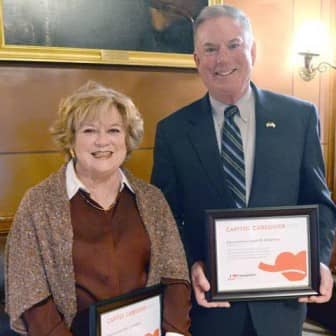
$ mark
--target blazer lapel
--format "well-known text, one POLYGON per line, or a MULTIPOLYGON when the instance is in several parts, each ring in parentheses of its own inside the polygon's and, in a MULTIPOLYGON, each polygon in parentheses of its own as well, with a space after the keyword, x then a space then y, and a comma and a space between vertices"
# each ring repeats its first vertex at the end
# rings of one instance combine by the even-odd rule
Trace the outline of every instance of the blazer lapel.
POLYGON ((222 199, 229 203, 228 207, 233 206, 233 201, 230 193, 226 186, 224 174, 219 152, 210 105, 208 95, 207 95, 198 103, 199 110, 192 109, 189 120, 190 124, 189 132, 188 132, 191 143, 198 155, 200 162, 204 169, 207 177, 210 181, 214 188, 222 199))
POLYGON ((276 134, 276 127, 278 127, 278 122, 275 111, 277 107, 272 105, 272 101, 267 101, 262 92, 263 91, 258 90, 252 83, 252 87, 255 95, 256 104, 255 109, 256 126, 255 135, 255 145, 254 168, 251 189, 249 204, 248 207, 264 206, 264 203, 267 198, 264 194, 266 185, 272 182, 273 177, 273 173, 270 169, 270 166, 273 166, 272 162, 274 159, 273 155, 278 142, 276 134))

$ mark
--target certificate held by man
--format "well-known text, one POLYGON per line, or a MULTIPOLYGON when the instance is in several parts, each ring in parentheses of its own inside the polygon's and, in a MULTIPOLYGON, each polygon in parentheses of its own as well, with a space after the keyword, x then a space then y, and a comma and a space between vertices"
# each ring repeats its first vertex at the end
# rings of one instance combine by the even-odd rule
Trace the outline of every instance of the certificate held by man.
POLYGON ((224 301, 290 298, 318 294, 319 282, 318 231, 317 223, 318 211, 317 205, 307 206, 222 210, 207 210, 206 215, 208 246, 207 269, 211 287, 207 297, 211 301, 224 301))

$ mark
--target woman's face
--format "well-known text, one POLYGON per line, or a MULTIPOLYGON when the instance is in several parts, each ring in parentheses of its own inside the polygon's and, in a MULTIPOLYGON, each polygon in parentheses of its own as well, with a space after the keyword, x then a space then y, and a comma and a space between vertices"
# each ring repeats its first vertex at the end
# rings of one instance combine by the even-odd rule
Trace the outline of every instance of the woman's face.
POLYGON ((98 120, 85 120, 75 133, 74 150, 76 158, 76 170, 79 176, 92 176, 98 178, 108 178, 117 173, 119 168, 125 160, 127 154, 126 137, 125 127, 121 116, 116 107, 112 107, 106 112, 101 114, 98 120))

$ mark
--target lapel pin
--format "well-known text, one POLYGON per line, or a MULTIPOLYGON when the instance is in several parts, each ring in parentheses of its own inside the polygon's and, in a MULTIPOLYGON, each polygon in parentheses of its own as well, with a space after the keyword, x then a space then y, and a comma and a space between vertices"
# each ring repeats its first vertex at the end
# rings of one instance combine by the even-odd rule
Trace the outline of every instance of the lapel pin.
POLYGON ((269 121, 267 122, 266 123, 266 128, 275 128, 276 126, 276 125, 273 121, 269 121))

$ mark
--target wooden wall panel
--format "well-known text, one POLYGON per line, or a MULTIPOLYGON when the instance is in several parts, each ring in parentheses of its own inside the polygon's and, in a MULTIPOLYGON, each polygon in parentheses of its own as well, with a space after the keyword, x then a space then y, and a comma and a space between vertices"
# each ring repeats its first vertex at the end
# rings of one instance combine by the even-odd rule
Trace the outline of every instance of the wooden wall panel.
POLYGON ((153 150, 151 149, 140 149, 142 150, 137 150, 132 153, 129 159, 125 162, 124 167, 128 169, 138 177, 148 181, 150 180, 150 178, 153 162, 153 150))
POLYGON ((12 216, 8 217, 0 216, 0 238, 1 240, 1 236, 7 236, 8 233, 11 225, 12 223, 12 216))
MULTIPOLYGON (((19 62, 0 62, 0 98, 1 102, 0 117, 0 232, 2 216, 4 225, 8 225, 8 219, 14 212, 25 190, 58 168, 63 162, 62 156, 58 153, 47 131, 54 119, 58 104, 61 98, 67 95, 90 79, 95 80, 121 91, 132 97, 144 117, 145 123, 145 137, 140 149, 135 151, 126 165, 138 176, 148 180, 151 172, 153 144, 156 122, 178 108, 200 97, 205 93, 205 89, 195 70, 182 69, 121 66, 41 63, 19 62)), ((258 0, 252 1, 232 0, 226 2, 240 7, 251 17, 257 44, 257 59, 253 73, 253 79, 258 86, 313 101, 320 109, 323 132, 322 143, 328 169, 328 181, 332 189, 336 187, 335 180, 329 177, 335 173, 334 158, 336 154, 334 143, 335 127, 330 127, 330 120, 334 120, 336 102, 334 93, 336 76, 326 74, 306 83, 297 76, 297 69, 293 61, 293 40, 296 31, 304 20, 317 17, 327 21, 329 25, 335 24, 335 14, 336 0, 258 0)))
MULTIPOLYGON (((16 209, 22 196, 27 189, 36 184, 60 167, 64 163, 64 159, 63 155, 57 152, 52 152, 48 153, 29 153, 13 155, 14 154, 4 155, 0 155, 0 183, 1 187, 0 198, 0 207, 1 211, 0 216, 12 216, 16 209)), ((135 150, 125 164, 125 167, 137 176, 149 181, 152 167, 152 149, 135 150)))
POLYGON ((94 80, 123 92, 132 97, 144 117, 145 125, 145 136, 139 150, 134 151, 125 166, 139 177, 149 181, 152 165, 152 154, 156 123, 177 108, 196 99, 204 94, 205 90, 195 70, 169 69, 88 65, 77 65, 5 62, 0 64, 0 97, 2 104, 0 112, 1 119, 0 128, 1 139, 0 144, 0 217, 12 216, 25 190, 37 183, 59 167, 63 162, 63 156, 58 153, 53 143, 48 130, 55 118, 58 105, 61 98, 70 94, 81 85, 90 80, 94 80))
MULTIPOLYGON (((329 70, 329 86, 325 90, 329 95, 329 116, 323 126, 328 129, 328 139, 329 147, 328 145, 327 168, 327 172, 328 184, 330 185, 333 192, 333 198, 336 202, 336 142, 336 75, 336 70, 329 70)), ((326 14, 329 12, 329 23, 330 21, 329 29, 330 35, 332 38, 333 45, 329 46, 333 49, 332 50, 330 59, 333 64, 336 65, 336 0, 329 0, 329 11, 326 10, 326 14)), ((334 264, 336 268, 336 248, 334 251, 334 264)), ((335 245, 336 247, 336 240, 335 245)))
MULTIPOLYGON (((334 171, 334 166, 335 158, 334 154, 335 142, 335 109, 332 105, 336 95, 332 89, 335 78, 334 74, 331 70, 317 75, 314 79, 308 82, 304 81, 298 76, 297 71, 293 71, 293 85, 294 83, 293 95, 313 102, 317 107, 320 113, 321 131, 321 142, 323 147, 323 151, 326 164, 327 182, 335 200, 334 171)), ((335 53, 336 47, 335 31, 336 17, 335 9, 336 7, 336 0, 312 0, 308 1, 302 0, 295 0, 294 13, 295 20, 294 31, 297 31, 304 22, 315 21, 319 21, 323 22, 327 29, 331 43, 328 47, 330 54, 335 53)), ((317 59, 315 59, 313 64, 316 66, 320 61, 331 61, 328 54, 323 54, 317 59)))
POLYGON ((11 63, 6 65, 0 65, 0 78, 1 118, 0 133, 2 137, 0 144, 0 152, 41 151, 55 149, 48 132, 50 126, 55 117, 60 99, 68 95, 89 80, 94 80, 123 92, 132 97, 144 117, 146 130, 144 140, 141 146, 145 148, 153 146, 154 131, 157 121, 181 106, 201 96, 205 91, 195 71, 191 70, 179 71, 161 69, 139 68, 124 68, 101 66, 34 64, 19 64, 11 63))
MULTIPOLYGON (((320 20, 322 15, 321 10, 321 0, 312 0, 308 2, 304 0, 296 0, 294 9, 295 19, 295 31, 299 30, 302 25, 306 22, 320 20), (302 10, 304 7, 304 11, 302 10)), ((321 108, 320 103, 320 83, 321 77, 318 77, 313 80, 307 82, 302 80, 295 71, 293 78, 294 82, 294 87, 293 94, 300 98, 308 100, 315 104, 319 109, 321 108)), ((321 140, 326 146, 326 133, 323 127, 321 140)), ((320 116, 322 125, 324 124, 323 119, 323 112, 320 116)))
MULTIPOLYGON (((330 132, 330 138, 329 140, 331 144, 329 147, 328 156, 329 160, 327 161, 328 173, 328 184, 332 186, 333 196, 334 201, 336 202, 336 72, 334 70, 330 89, 331 99, 331 118, 329 126, 330 132)), ((335 4, 335 17, 336 15, 336 2, 335 4)), ((335 28, 335 37, 336 35, 336 26, 335 28)), ((335 58, 335 65, 336 63, 336 56, 335 58)), ((335 262, 336 260, 336 255, 335 256, 335 262)), ((335 253, 336 254, 336 250, 335 253)))
POLYGON ((21 198, 26 190, 46 177, 64 163, 63 156, 56 152, 54 153, 32 153, 12 155, 0 155, 0 183, 1 187, 0 200, 0 216, 12 216, 21 198))

